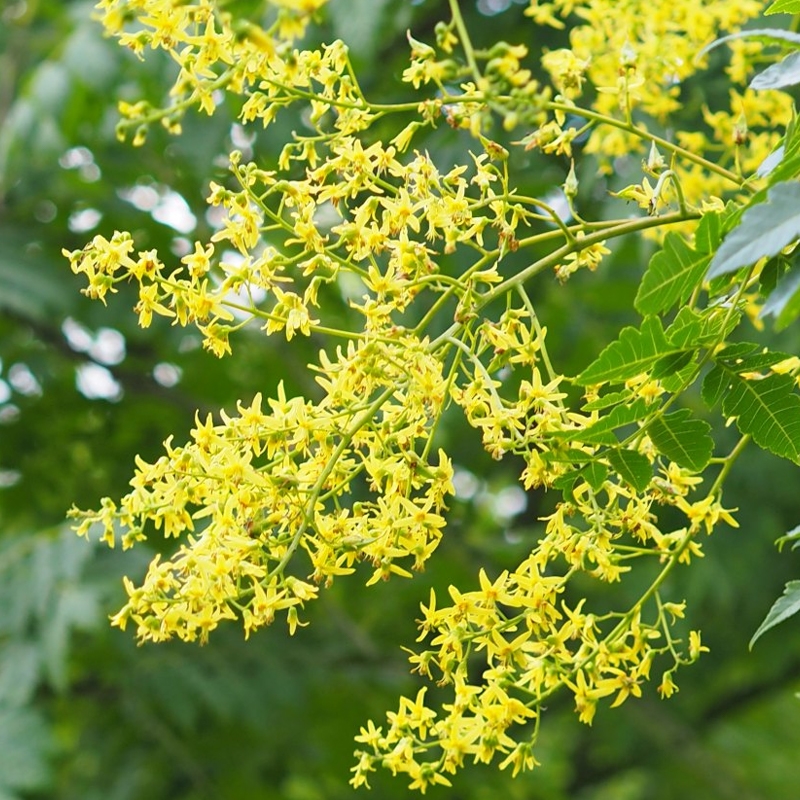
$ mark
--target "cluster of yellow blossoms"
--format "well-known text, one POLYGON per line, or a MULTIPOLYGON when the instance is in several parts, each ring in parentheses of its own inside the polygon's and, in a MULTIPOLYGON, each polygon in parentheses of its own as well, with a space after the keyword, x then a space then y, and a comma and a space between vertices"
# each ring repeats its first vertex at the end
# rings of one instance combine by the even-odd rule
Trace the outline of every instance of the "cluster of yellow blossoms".
MULTIPOLYGON (((292 633, 319 587, 368 563, 369 583, 422 569, 442 537, 453 472, 449 457, 434 445, 437 423, 447 408, 457 404, 495 459, 514 453, 524 461, 523 486, 564 492, 540 540, 518 567, 491 580, 482 570, 476 591, 450 590, 450 606, 424 605, 420 639, 429 647, 410 657, 415 670, 453 694, 438 712, 427 705, 425 689, 387 715, 387 726, 362 728, 353 785, 362 785, 377 765, 408 776, 414 789, 445 783, 466 758, 529 770, 542 706, 558 688, 572 691, 581 720, 591 723, 599 699, 638 696, 655 660, 662 660, 660 694, 674 693, 673 671, 703 651, 698 633, 672 631, 685 605, 662 599, 661 589, 675 565, 702 554, 697 534, 734 519, 720 504, 720 487, 738 447, 704 497, 694 497, 703 470, 676 464, 653 443, 650 428, 687 384, 642 373, 625 377, 618 392, 590 386, 580 405, 547 353, 545 332, 525 285, 546 269, 565 282, 577 269, 596 269, 617 236, 697 221, 701 204, 719 208, 719 195, 738 188, 776 143, 790 107, 778 94, 732 90, 730 109, 703 110, 709 131, 666 134, 663 127, 681 114, 681 88, 697 69, 697 55, 721 30, 734 31, 762 8, 757 0, 556 0, 530 3, 525 13, 538 25, 571 26, 568 47, 538 53, 551 87, 535 79, 526 46, 500 43, 484 52, 473 49, 457 0, 449 0, 452 19, 437 26, 435 45, 409 38, 411 58, 402 80, 426 96, 401 103, 375 104, 364 96, 342 41, 311 50, 299 46, 326 0, 269 0, 262 25, 237 18, 228 5, 209 0, 103 0, 97 6, 107 31, 138 55, 160 47, 176 60, 178 72, 168 108, 123 103, 119 133, 141 145, 154 122, 178 133, 182 116, 191 106, 213 114, 223 91, 241 97, 240 122, 268 127, 284 108, 303 106, 311 133, 293 135, 272 170, 231 153, 231 180, 210 186, 209 203, 223 210, 218 231, 172 267, 119 231, 66 254, 89 296, 102 300, 124 282, 138 286, 136 312, 143 327, 156 315, 199 328, 206 348, 219 357, 231 353, 231 334, 251 321, 288 339, 315 333, 344 342, 323 352, 314 366, 320 399, 287 398, 282 387, 264 410, 261 394, 216 422, 198 418, 190 440, 150 464, 139 459, 130 492, 118 502, 106 499, 98 512, 74 512, 81 535, 100 523, 107 544, 133 545, 155 529, 179 541, 171 558, 155 557, 141 587, 126 579, 128 599, 113 623, 135 625, 140 640, 204 640, 223 619, 238 619, 247 634, 284 613, 292 633), (643 217, 588 223, 516 190, 507 147, 489 138, 499 117, 506 132, 526 125, 521 147, 571 156, 577 139, 604 164, 648 150, 644 181, 619 193, 648 209, 643 217), (597 615, 566 591, 577 573, 605 583, 620 580, 637 558, 654 564, 651 587, 629 608, 597 615), (468 162, 443 171, 429 154, 410 147, 416 136, 442 122, 464 132, 474 150, 468 162), (327 327, 345 296, 363 323, 358 331, 327 327), (511 276, 500 270, 506 255, 547 251, 511 276), (398 117, 391 141, 378 141, 368 130, 375 120, 398 117), (661 509, 686 523, 662 531, 661 509)), ((746 80, 753 51, 748 44, 733 43, 729 74, 736 84, 746 80)), ((569 201, 578 194, 574 168, 563 187, 569 201)))

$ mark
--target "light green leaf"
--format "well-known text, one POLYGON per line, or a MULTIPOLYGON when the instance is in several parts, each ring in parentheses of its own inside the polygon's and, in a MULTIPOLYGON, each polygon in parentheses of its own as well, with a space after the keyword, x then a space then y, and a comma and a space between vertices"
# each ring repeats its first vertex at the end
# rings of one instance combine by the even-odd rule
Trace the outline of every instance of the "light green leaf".
POLYGON ((736 375, 732 375, 728 392, 723 400, 723 412, 726 417, 734 417, 740 432, 751 435, 754 442, 764 449, 796 463, 800 462, 800 398, 794 391, 794 379, 789 375, 771 375, 761 380, 746 380, 736 375))
POLYGON ((766 202, 752 206, 745 211, 738 226, 728 234, 712 259, 706 278, 710 280, 753 264, 762 257, 775 255, 800 236, 800 183, 791 181, 777 184, 769 190, 766 202))
POLYGON ((674 232, 669 232, 665 237, 664 248, 653 256, 640 284, 634 303, 637 310, 643 315, 658 314, 667 311, 675 304, 684 302, 702 279, 711 255, 698 252, 690 246, 682 236, 674 232))
POLYGON ((767 631, 800 611, 800 581, 790 581, 785 586, 784 593, 774 604, 750 641, 749 648, 751 649, 756 641, 767 631))
POLYGON ((655 419, 647 430, 651 440, 660 453, 681 466, 696 471, 701 471, 708 464, 713 452, 713 440, 709 433, 712 427, 704 421, 693 418, 689 409, 682 409, 676 412, 655 419))
POLYGON ((750 83, 749 88, 757 90, 778 89, 795 85, 800 82, 800 52, 794 52, 787 56, 780 62, 772 65, 754 77, 750 83))
POLYGON ((624 481, 638 492, 644 492, 651 480, 653 475, 651 463, 646 456, 636 451, 625 449, 616 449, 608 452, 608 460, 612 467, 624 481))
POLYGON ((607 382, 620 382, 636 376, 646 371, 658 358, 674 351, 667 341, 660 321, 656 316, 645 319, 640 329, 626 327, 621 331, 618 339, 607 346, 593 363, 574 379, 580 385, 589 385, 607 382))
POLYGON ((765 16, 779 13, 786 13, 791 14, 800 13, 800 0, 777 0, 764 11, 765 16))

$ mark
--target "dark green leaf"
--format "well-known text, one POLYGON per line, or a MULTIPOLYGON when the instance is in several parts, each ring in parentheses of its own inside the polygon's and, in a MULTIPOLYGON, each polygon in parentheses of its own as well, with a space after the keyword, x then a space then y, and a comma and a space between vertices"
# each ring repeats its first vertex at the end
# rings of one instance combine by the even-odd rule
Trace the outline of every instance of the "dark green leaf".
POLYGON ((616 449, 608 451, 608 459, 612 467, 624 481, 638 492, 644 492, 652 478, 652 467, 647 457, 636 451, 625 449, 616 449))
POLYGON ((754 442, 764 449, 797 463, 800 455, 800 398, 794 391, 794 379, 788 375, 771 375, 761 380, 746 380, 738 376, 732 376, 730 388, 723 400, 723 412, 726 417, 735 417, 741 433, 750 434, 754 442))
POLYGON ((756 641, 767 631, 800 611, 800 581, 790 581, 785 585, 784 593, 774 604, 748 644, 751 650, 756 641))
POLYGON ((784 182, 774 186, 769 190, 766 202, 749 207, 743 215, 740 223, 725 239, 711 261, 706 278, 710 280, 753 264, 762 257, 775 255, 800 236, 800 183, 784 182))
POLYGON ((785 57, 781 62, 772 65, 754 77, 748 87, 756 90, 773 89, 779 89, 800 83, 800 52, 794 52, 785 57))
POLYGON ((603 484, 607 478, 609 470, 605 465, 597 462, 591 462, 581 470, 581 474, 587 481, 594 491, 598 491, 602 488, 603 484))
POLYGON ((673 375, 688 366, 694 360, 695 352, 690 350, 672 353, 659 359, 653 367, 650 373, 651 377, 655 379, 661 379, 673 375))
POLYGON ((657 418, 652 422, 647 431, 655 447, 665 456, 681 466, 699 472, 706 467, 713 453, 713 440, 709 434, 711 427, 704 421, 693 418, 689 409, 682 409, 676 412, 657 418))
POLYGON ((580 385, 588 385, 606 382, 620 382, 636 376, 648 370, 658 358, 673 351, 666 339, 660 320, 656 317, 650 317, 644 320, 641 329, 626 327, 620 333, 618 340, 607 346, 596 360, 574 379, 580 385))
POLYGON ((709 408, 713 408, 723 395, 730 384, 730 374, 721 367, 716 364, 704 378, 702 386, 701 393, 703 400, 709 408))
MULTIPOLYGON (((759 287, 763 296, 768 298, 777 287, 780 280, 785 274, 789 268, 790 264, 789 260, 781 254, 778 257, 768 260, 764 267, 759 275, 759 287)), ((764 312, 762 308, 761 315, 763 316, 764 312)))

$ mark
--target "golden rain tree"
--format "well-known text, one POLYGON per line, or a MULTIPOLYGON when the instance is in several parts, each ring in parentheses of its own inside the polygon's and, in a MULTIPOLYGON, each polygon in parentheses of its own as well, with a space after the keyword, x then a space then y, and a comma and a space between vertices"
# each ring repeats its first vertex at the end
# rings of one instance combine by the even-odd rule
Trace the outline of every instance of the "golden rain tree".
MULTIPOLYGON (((209 114, 231 97, 242 127, 270 128, 290 108, 301 111, 306 129, 292 134, 273 165, 260 153, 230 152, 228 177, 209 184, 208 203, 218 212, 216 233, 180 256, 139 249, 131 232, 109 231, 66 255, 89 297, 103 301, 124 282, 136 286, 138 323, 147 328, 155 315, 199 330, 210 353, 235 359, 236 332, 251 324, 291 342, 312 335, 325 343, 310 371, 319 389, 313 396, 259 395, 240 401, 235 412, 197 417, 189 442, 168 441, 153 464, 138 458, 128 495, 101 501, 99 511, 72 510, 78 532, 129 548, 158 532, 177 541, 171 554, 154 558, 141 585, 125 580, 128 600, 111 621, 146 642, 204 641, 226 620, 249 633, 282 618, 295 634, 307 605, 336 580, 397 581, 423 569, 445 535, 455 469, 436 435, 443 414, 461 413, 492 458, 517 463, 522 486, 554 498, 541 536, 515 567, 429 597, 421 606, 418 645, 409 658, 420 691, 359 732, 351 784, 362 787, 378 767, 405 776, 413 790, 444 783, 467 761, 495 763, 516 773, 537 765, 536 739, 547 702, 557 692, 571 692, 580 720, 590 725, 601 700, 617 707, 652 682, 663 699, 677 691, 676 670, 706 651, 682 596, 665 593, 666 578, 703 555, 703 540, 720 526, 738 524, 723 492, 730 469, 749 443, 800 463, 800 358, 749 342, 748 332, 770 314, 785 326, 799 309, 792 252, 800 233, 800 135, 786 87, 799 80, 792 51, 800 36, 782 29, 740 32, 765 6, 757 0, 530 0, 518 41, 475 46, 456 0, 425 42, 408 33, 408 59, 394 103, 364 93, 346 42, 314 39, 326 0, 277 0, 247 5, 219 0, 102 0, 96 8, 107 33, 143 59, 159 48, 175 61, 175 80, 166 103, 121 102, 118 136, 141 146, 153 125, 178 135, 187 110, 209 114), (573 274, 596 269, 622 236, 654 242, 633 304, 641 319, 596 348, 576 375, 560 371, 537 297, 544 281, 569 294, 573 274), (582 178, 633 154, 641 165, 635 182, 615 192, 615 218, 585 219, 579 211, 582 178), (683 128, 681 86, 724 49, 729 93, 720 111, 704 105, 702 129, 683 128), (520 191, 520 153, 568 164, 559 191, 540 198, 520 191), (634 603, 596 609, 575 585, 612 584, 650 575, 634 603), (464 163, 438 163, 420 143, 446 134, 468 144, 464 163), (725 451, 707 418, 734 423, 739 441, 725 451), (767 46, 790 52, 785 59, 762 71, 767 46), (359 322, 345 327, 336 309, 345 297, 359 322), (554 34, 563 36, 564 47, 528 46, 554 34)), ((800 2, 777 0, 769 11, 800 13, 800 2)))

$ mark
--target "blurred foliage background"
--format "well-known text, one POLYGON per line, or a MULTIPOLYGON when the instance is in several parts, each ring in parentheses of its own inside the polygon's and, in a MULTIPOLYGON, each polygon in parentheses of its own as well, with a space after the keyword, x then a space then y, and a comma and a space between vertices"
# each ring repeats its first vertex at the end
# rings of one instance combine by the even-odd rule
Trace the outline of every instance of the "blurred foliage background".
MULTIPOLYGON (((472 586, 481 565, 491 574, 516 563, 537 535, 552 500, 518 487, 515 464, 493 462, 456 414, 449 417, 441 435, 458 468, 458 494, 443 544, 426 574, 365 590, 359 579, 340 580, 309 612, 313 624, 290 639, 280 626, 243 641, 239 630, 220 630, 204 648, 177 644, 137 648, 130 636, 110 628, 106 617, 122 602, 121 574, 141 575, 152 553, 105 551, 76 538, 63 523, 66 508, 125 493, 135 453, 152 459, 169 433, 182 442, 199 412, 228 408, 285 380, 288 394, 315 392, 303 368, 324 343, 311 338, 287 344, 254 331, 240 334, 234 356, 220 361, 202 351, 196 335, 157 320, 146 332, 136 328, 132 297, 121 290, 106 307, 83 298, 60 250, 79 248, 97 231, 131 230, 139 247, 179 252, 188 238, 209 235, 203 195, 209 179, 224 180, 227 154, 234 145, 271 164, 299 119, 287 116, 260 138, 234 124, 236 108, 212 118, 187 118, 180 139, 157 133, 139 150, 114 140, 117 99, 163 99, 170 63, 153 56, 142 64, 103 37, 85 0, 4 0, 0 9, 0 799, 115 800, 337 800, 354 794, 347 784, 354 735, 368 717, 381 718, 400 692, 416 691, 400 646, 413 643, 418 606, 431 587, 472 586)), ((725 498, 740 509, 740 528, 709 541, 706 558, 673 577, 672 595, 685 599, 712 652, 679 675, 680 694, 664 703, 649 685, 643 698, 598 714, 592 729, 579 725, 566 698, 547 709, 538 756, 543 766, 515 780, 486 766, 463 771, 450 789, 432 789, 430 796, 458 800, 669 800, 683 796, 740 800, 795 800, 800 779, 800 633, 794 620, 767 634, 750 654, 746 643, 787 580, 799 575, 798 554, 777 553, 773 541, 800 522, 797 468, 753 449, 738 465, 725 498)), ((597 274, 578 275, 565 288, 545 275, 534 288, 553 354, 563 371, 574 375, 631 317, 631 301, 653 245, 642 238, 621 242, 597 274)), ((404 97, 399 78, 407 58, 406 28, 424 42, 448 10, 443 0, 332 0, 320 36, 348 41, 369 97, 404 97)), ((522 27, 523 2, 468 0, 463 10, 479 46, 502 40, 556 48, 561 33, 522 27)), ((602 178, 585 158, 578 165, 583 216, 609 215, 609 192, 639 168, 634 155, 615 164, 615 175, 602 178)), ((565 179, 568 163, 516 150, 511 161, 524 193, 546 197, 565 179)), ((465 133, 444 128, 424 143, 441 165, 460 163, 474 144, 465 133)), ((712 72, 684 89, 687 116, 725 90, 721 50, 712 72)), ((379 774, 372 793, 383 800, 408 796, 404 783, 379 774)), ((800 331, 782 332, 779 347, 800 354, 800 331)))

